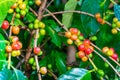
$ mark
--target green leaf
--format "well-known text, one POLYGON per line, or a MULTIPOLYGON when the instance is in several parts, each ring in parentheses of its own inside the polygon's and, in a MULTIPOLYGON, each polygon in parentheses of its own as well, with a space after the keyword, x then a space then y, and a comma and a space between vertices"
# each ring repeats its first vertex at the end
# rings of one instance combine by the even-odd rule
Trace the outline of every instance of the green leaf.
MULTIPOLYGON (((81 17, 82 27, 85 32, 85 33, 88 37, 88 35, 93 35, 99 30, 100 26, 100 25, 94 18, 87 15, 81 15, 81 17)), ((81 11, 83 11, 91 14, 95 14, 99 12, 100 12, 100 8, 98 0, 84 0, 83 5, 82 3, 81 11), (94 4, 94 5, 93 6, 93 4, 94 4)))
POLYGON ((71 70, 66 72, 66 73, 61 75, 58 79, 59 80, 91 80, 91 75, 89 71, 85 69, 79 68, 75 68, 71 69, 71 70))
POLYGON ((19 26, 20 25, 21 26, 25 26, 25 24, 19 19, 15 18, 14 21, 14 25, 19 26))
MULTIPOLYGON (((71 24, 73 17, 73 13, 64 13, 62 16, 62 22, 68 29, 71 25, 71 24)), ((77 5, 77 0, 69 0, 66 4, 64 9, 65 11, 70 10, 75 10, 75 9, 77 5)))
POLYGON ((61 45, 61 40, 57 33, 49 26, 46 27, 48 28, 46 28, 48 33, 51 37, 52 38, 52 42, 57 46, 60 47, 61 45))
POLYGON ((28 12, 25 17, 27 17, 25 18, 29 21, 27 22, 33 22, 36 18, 36 17, 33 13, 29 12, 28 12))
POLYGON ((4 68, 1 72, 0 70, 0 80, 26 80, 26 78, 20 70, 15 69, 15 71, 14 72, 8 69, 4 68))
POLYGON ((62 74, 66 72, 66 66, 63 60, 61 54, 60 56, 61 53, 57 51, 54 52, 54 53, 56 56, 55 60, 56 62, 57 69, 59 70, 60 74, 62 74))
POLYGON ((1 26, 3 21, 6 17, 7 16, 7 12, 12 5, 13 5, 16 0, 0 0, 0 26, 1 26))

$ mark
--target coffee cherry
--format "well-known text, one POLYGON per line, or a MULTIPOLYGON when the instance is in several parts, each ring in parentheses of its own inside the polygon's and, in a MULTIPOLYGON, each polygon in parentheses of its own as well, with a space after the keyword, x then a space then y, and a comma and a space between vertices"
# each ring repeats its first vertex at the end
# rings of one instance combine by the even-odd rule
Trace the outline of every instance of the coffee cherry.
POLYGON ((119 21, 116 23, 117 27, 120 27, 120 21, 119 21))
POLYGON ((17 36, 12 36, 11 39, 12 37, 12 42, 16 42, 20 40, 19 39, 17 36))
POLYGON ((39 54, 41 50, 40 49, 39 47, 34 47, 34 54, 37 55, 39 54))
POLYGON ((41 2, 41 0, 35 0, 35 4, 38 6, 40 6, 41 2))
POLYGON ((104 65, 107 69, 109 67, 108 63, 105 62, 104 65))
POLYGON ((18 14, 20 12, 20 8, 17 7, 15 10, 18 14))
POLYGON ((87 47, 91 49, 91 53, 92 52, 94 51, 94 47, 93 46, 89 46, 87 47))
POLYGON ((114 19, 113 17, 113 23, 119 22, 117 21, 119 20, 115 17, 114 19))
POLYGON ((44 23, 40 21, 39 24, 39 28, 45 28, 45 24, 44 23))
POLYGON ((35 29, 39 29, 37 28, 39 27, 37 23, 35 23, 34 26, 35 29))
POLYGON ((10 14, 14 12, 14 10, 10 8, 8 11, 9 15, 10 14))
POLYGON ((100 13, 96 13, 95 16, 96 20, 97 19, 101 17, 100 13))
POLYGON ((19 45, 15 42, 13 43, 12 44, 12 49, 15 50, 19 50, 20 49, 19 45))
POLYGON ((52 64, 48 64, 47 67, 50 69, 52 69, 52 64))
POLYGON ((78 53, 78 57, 81 58, 82 58, 86 55, 85 54, 83 51, 79 51, 78 53))
POLYGON ((70 32, 73 34, 77 35, 78 33, 78 29, 76 28, 70 28, 70 32))
POLYGON ((114 55, 113 53, 111 57, 115 60, 119 59, 118 58, 118 54, 114 53, 114 55))
POLYGON ((99 76, 104 76, 104 71, 100 69, 97 70, 99 76))
POLYGON ((12 51, 11 55, 13 56, 11 57, 16 57, 17 56, 17 52, 15 51, 16 50, 12 51))
POLYGON ((85 56, 80 59, 84 62, 85 62, 89 59, 85 56))
POLYGON ((73 34, 73 36, 72 34, 70 39, 73 40, 77 40, 78 39, 77 35, 73 34))
POLYGON ((28 25, 29 29, 33 29, 33 25, 34 27, 33 23, 31 23, 28 25))
POLYGON ((22 47, 22 43, 19 41, 16 42, 16 43, 19 47, 20 50, 22 47))
POLYGON ((90 39, 90 40, 95 41, 97 40, 97 37, 96 36, 92 36, 90 39))
POLYGON ((6 30, 7 29, 9 28, 9 23, 6 19, 5 21, 3 21, 2 25, 2 29, 6 30))
POLYGON ((31 57, 28 62, 28 63, 32 65, 35 61, 33 57, 31 57))
POLYGON ((29 0, 28 3, 31 7, 34 3, 32 0, 29 0))
POLYGON ((67 31, 69 32, 65 32, 65 37, 70 38, 71 36, 71 32, 67 31))
POLYGON ((112 25, 112 28, 116 28, 117 26, 114 22, 112 25))
POLYGON ((12 33, 17 35, 18 33, 19 35, 20 30, 21 29, 17 26, 13 26, 12 29, 12 33))
POLYGON ((17 0, 18 5, 19 4, 22 4, 23 2, 23 0, 17 0))
POLYGON ((97 21, 100 23, 104 22, 103 21, 103 19, 101 18, 97 18, 97 21))
POLYGON ((47 73, 47 68, 45 67, 41 67, 40 69, 40 73, 44 75, 47 73))
POLYGON ((84 40, 84 37, 82 36, 77 37, 81 40, 84 40))
POLYGON ((13 9, 17 8, 18 4, 16 3, 14 3, 13 6, 10 7, 13 9))
POLYGON ((83 43, 85 46, 89 46, 90 44, 90 40, 87 39, 83 41, 83 43))
POLYGON ((22 55, 21 54, 20 50, 16 50, 16 56, 22 55))
POLYGON ((86 48, 88 49, 85 49, 85 54, 89 55, 90 53, 91 55, 92 51, 90 48, 86 48))
POLYGON ((109 49, 108 47, 104 47, 102 50, 103 53, 107 53, 109 49))
POLYGON ((6 45, 6 51, 7 53, 11 53, 12 51, 12 47, 8 45, 7 47, 6 45))
POLYGON ((82 44, 78 46, 78 50, 80 51, 84 51, 85 49, 85 48, 84 44, 82 44))
POLYGON ((26 15, 26 11, 25 10, 21 10, 20 13, 23 17, 24 16, 26 15))
POLYGON ((117 34, 118 32, 116 28, 114 28, 111 30, 112 34, 117 34))
POLYGON ((113 55, 113 51, 109 49, 106 54, 108 56, 112 56, 113 55))
POLYGON ((45 29, 40 29, 40 33, 41 35, 45 35, 46 33, 45 29))
POLYGON ((26 4, 25 3, 21 3, 20 5, 19 3, 19 8, 23 10, 24 9, 26 9, 26 4))
POLYGON ((39 22, 39 20, 37 19, 35 19, 34 24, 38 24, 39 22))
POLYGON ((68 44, 70 45, 74 43, 73 42, 71 39, 68 39, 67 41, 67 45, 68 44))
POLYGON ((19 19, 20 18, 20 14, 18 12, 15 17, 19 19))

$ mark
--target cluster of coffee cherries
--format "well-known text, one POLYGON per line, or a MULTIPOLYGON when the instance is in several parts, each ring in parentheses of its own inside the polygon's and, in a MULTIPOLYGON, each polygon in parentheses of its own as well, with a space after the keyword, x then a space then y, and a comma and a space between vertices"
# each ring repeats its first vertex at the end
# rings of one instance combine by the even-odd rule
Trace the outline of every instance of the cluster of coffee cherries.
MULTIPOLYGON (((36 63, 34 58, 32 57, 31 57, 28 62, 29 62, 30 65, 32 65, 32 69, 35 70, 36 68, 36 63)), ((47 68, 45 67, 41 67, 39 71, 42 75, 45 75, 47 72, 47 68)))
POLYGON ((94 51, 94 47, 89 44, 91 43, 89 39, 85 39, 82 43, 82 45, 81 43, 78 47, 79 52, 78 50, 77 54, 78 58, 79 58, 84 62, 85 62, 89 59, 88 58, 87 56, 91 56, 93 51, 94 51))
POLYGON ((8 13, 10 13, 10 14, 14 12, 16 12, 16 18, 23 18, 29 10, 29 6, 27 6, 27 2, 26 2, 22 0, 17 0, 17 2, 13 4, 9 10, 8 9, 8 13))
POLYGON ((116 18, 113 18, 112 27, 112 31, 111 29, 112 34, 117 34, 118 32, 118 30, 116 29, 120 28, 120 20, 119 22, 118 18, 114 17, 116 18))
POLYGON ((65 37, 69 38, 67 40, 67 44, 71 45, 71 44, 75 43, 77 45, 81 44, 81 41, 79 40, 84 40, 84 37, 83 36, 77 28, 70 28, 69 31, 65 32, 65 37))
POLYGON ((116 53, 115 52, 114 48, 103 47, 102 52, 106 55, 114 59, 114 60, 118 60, 118 54, 116 53))
POLYGON ((46 33, 45 28, 45 24, 37 19, 35 19, 33 23, 31 23, 28 25, 29 29, 32 29, 30 30, 35 29, 39 29, 39 31, 41 35, 45 35, 46 33))
POLYGON ((99 22, 101 24, 105 24, 105 20, 102 18, 101 17, 100 13, 96 13, 95 16, 95 17, 98 23, 99 22))
POLYGON ((11 53, 13 57, 19 56, 21 54, 20 50, 22 47, 22 43, 20 42, 18 37, 16 36, 11 36, 10 38, 11 42, 10 40, 11 44, 10 46, 10 44, 6 46, 6 51, 7 53, 11 53))
POLYGON ((41 4, 41 0, 28 0, 29 7, 30 5, 31 7, 34 3, 38 6, 42 5, 41 4))

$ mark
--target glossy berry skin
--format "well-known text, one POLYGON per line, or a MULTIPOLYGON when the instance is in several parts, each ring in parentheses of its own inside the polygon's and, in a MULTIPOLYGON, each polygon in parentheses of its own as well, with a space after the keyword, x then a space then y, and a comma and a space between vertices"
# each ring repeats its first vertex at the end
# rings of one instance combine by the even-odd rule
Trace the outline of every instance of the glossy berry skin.
POLYGON ((29 64, 33 64, 35 61, 33 57, 31 57, 28 62, 29 64))
POLYGON ((71 39, 68 39, 67 41, 67 45, 68 44, 70 45, 74 43, 73 42, 71 39))
POLYGON ((115 23, 118 22, 118 18, 114 17, 116 18, 113 18, 113 22, 115 23))
POLYGON ((90 44, 90 40, 86 39, 86 41, 85 39, 83 43, 85 46, 89 46, 90 44))
POLYGON ((100 18, 101 17, 100 13, 96 13, 95 16, 95 18, 100 18))
POLYGON ((100 69, 97 70, 99 71, 97 71, 99 76, 104 76, 104 71, 100 69))
POLYGON ((84 62, 85 62, 89 59, 85 56, 84 57, 80 59, 84 62))
POLYGON ((85 54, 89 55, 90 53, 91 55, 92 51, 90 48, 86 48, 88 49, 85 49, 85 54))
POLYGON ((100 23, 104 22, 103 21, 103 19, 101 18, 97 18, 97 21, 100 23))
POLYGON ((114 28, 111 30, 112 34, 117 34, 118 32, 116 28, 114 28))
POLYGON ((7 47, 6 45, 6 51, 7 53, 11 53, 12 51, 12 47, 8 45, 7 47))
POLYGON ((19 6, 19 8, 23 10, 24 9, 26 8, 26 4, 25 3, 21 3, 19 6))
POLYGON ((72 34, 70 33, 72 32, 67 31, 69 32, 65 32, 65 37, 70 38, 72 34))
POLYGON ((118 54, 114 53, 111 57, 115 60, 119 59, 118 58, 118 54))
POLYGON ((78 50, 80 51, 84 51, 85 49, 85 48, 84 44, 82 44, 78 46, 78 50))
POLYGON ((109 49, 106 54, 108 56, 112 56, 114 54, 113 50, 111 50, 109 49))
POLYGON ((82 58, 86 55, 85 54, 83 51, 79 51, 78 53, 78 57, 81 58, 82 58))
POLYGON ((22 43, 19 41, 16 42, 16 43, 19 47, 20 50, 22 47, 22 43))
POLYGON ((78 30, 77 28, 70 28, 70 32, 73 34, 77 35, 79 31, 78 30))
POLYGON ((9 28, 9 23, 6 19, 5 21, 3 21, 2 25, 2 29, 6 30, 7 29, 9 28))
POLYGON ((13 26, 12 29, 12 33, 17 35, 18 33, 19 35, 20 30, 21 29, 17 26, 13 26))
POLYGON ((41 67, 40 69, 40 73, 44 75, 47 73, 47 68, 45 67, 41 67))
POLYGON ((41 2, 41 0, 35 0, 35 4, 38 6, 40 6, 41 2))
POLYGON ((16 42, 20 40, 19 39, 17 36, 13 36, 12 38, 12 42, 16 42))
POLYGON ((106 52, 110 49, 108 47, 104 47, 102 50, 103 53, 108 53, 106 52))
POLYGON ((70 39, 73 40, 77 40, 78 38, 78 36, 74 34, 73 34, 70 39))
POLYGON ((39 47, 34 47, 34 54, 37 55, 39 54, 41 50, 40 49, 39 47))
POLYGON ((15 50, 19 50, 20 49, 19 45, 15 42, 13 43, 12 44, 12 49, 15 50))

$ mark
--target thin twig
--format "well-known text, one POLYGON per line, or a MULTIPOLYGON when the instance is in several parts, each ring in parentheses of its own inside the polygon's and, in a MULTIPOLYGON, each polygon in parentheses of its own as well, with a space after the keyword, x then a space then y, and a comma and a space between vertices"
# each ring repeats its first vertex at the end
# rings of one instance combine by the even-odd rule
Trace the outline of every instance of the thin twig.
POLYGON ((45 7, 48 8, 54 0, 51 0, 47 6, 45 7))
POLYGON ((42 48, 51 38, 49 36, 49 38, 44 41, 44 42, 40 47, 42 48))
MULTIPOLYGON (((103 51, 98 47, 92 43, 91 44, 91 45, 101 52, 103 51)), ((115 60, 110 57, 108 58, 110 59, 114 62, 120 67, 120 64, 115 60)))
MULTIPOLYGON (((77 11, 73 10, 68 10, 70 11, 65 11, 55 12, 51 13, 55 15, 56 14, 71 13, 75 13, 82 14, 90 16, 94 18, 94 15, 93 14, 82 11, 79 11, 75 10, 77 11)), ((43 15, 43 17, 52 16, 50 13, 48 14, 43 15)), ((111 25, 112 24, 107 21, 104 22, 109 25, 110 27, 111 25)))
POLYGON ((120 74, 119 73, 109 61, 100 54, 95 50, 94 49, 94 53, 95 53, 102 59, 107 63, 108 63, 110 67, 114 70, 116 74, 120 77, 120 74))
POLYGON ((65 31, 69 31, 68 30, 57 18, 54 14, 47 9, 44 9, 47 11, 58 23, 65 31))
POLYGON ((30 6, 30 10, 35 16, 39 16, 38 15, 30 6))
POLYGON ((54 78, 56 80, 57 80, 57 76, 52 72, 53 71, 47 70, 54 78))

